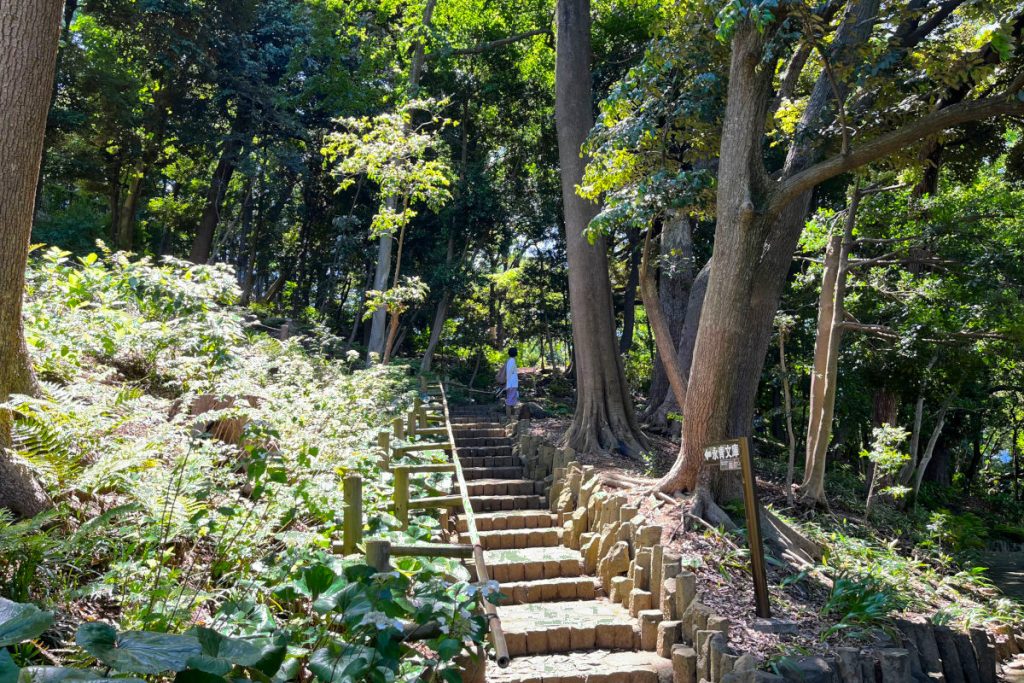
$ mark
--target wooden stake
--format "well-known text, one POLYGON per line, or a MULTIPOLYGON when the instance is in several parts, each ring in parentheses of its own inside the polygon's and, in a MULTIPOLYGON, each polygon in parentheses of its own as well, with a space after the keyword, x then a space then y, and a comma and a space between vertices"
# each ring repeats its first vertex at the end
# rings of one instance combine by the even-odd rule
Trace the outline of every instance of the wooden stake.
POLYGON ((380 572, 386 572, 390 570, 390 542, 385 540, 371 539, 366 542, 366 563, 380 572))
POLYGON ((417 424, 416 422, 417 414, 415 409, 409 409, 407 416, 408 425, 407 430, 407 434, 410 438, 416 435, 417 424))
POLYGON ((401 417, 395 417, 392 421, 392 428, 394 435, 396 439, 405 439, 405 431, 404 422, 401 417))
POLYGON ((362 541, 363 516, 362 493, 362 476, 356 473, 351 473, 345 477, 343 484, 343 494, 344 498, 343 511, 343 540, 342 551, 345 556, 356 552, 358 546, 362 541))
POLYGON ((401 467, 394 468, 394 510, 396 518, 400 521, 403 529, 407 529, 409 525, 409 473, 408 469, 401 467))

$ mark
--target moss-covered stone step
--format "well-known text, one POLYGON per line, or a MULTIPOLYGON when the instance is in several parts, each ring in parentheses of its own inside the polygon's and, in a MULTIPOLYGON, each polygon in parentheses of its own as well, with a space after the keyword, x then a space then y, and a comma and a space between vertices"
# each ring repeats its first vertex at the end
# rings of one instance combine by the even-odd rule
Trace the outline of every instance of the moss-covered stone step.
MULTIPOLYGON (((557 515, 544 510, 519 510, 521 511, 499 512, 474 515, 478 532, 483 532, 495 530, 545 528, 557 526, 557 515)), ((465 517, 459 517, 457 529, 460 533, 468 531, 468 523, 465 517)))
MULTIPOLYGON (((483 550, 502 549, 514 549, 558 546, 562 544, 563 528, 549 527, 547 528, 494 530, 480 532, 479 537, 483 550)), ((460 543, 471 543, 467 535, 463 533, 460 537, 460 543)))
POLYGON ((547 507, 546 497, 539 495, 527 495, 471 495, 470 502, 475 512, 491 512, 521 510, 535 510, 542 509, 547 507))
POLYGON ((522 479, 524 475, 522 467, 511 466, 505 467, 467 467, 463 466, 463 472, 464 476, 467 481, 471 481, 483 479, 522 479))
POLYGON ((467 482, 467 488, 469 496, 515 496, 541 494, 545 485, 532 479, 479 479, 467 482))
POLYGON ((487 681, 495 683, 586 683, 669 683, 672 679, 672 666, 670 661, 649 652, 618 652, 606 650, 593 650, 588 652, 577 652, 538 656, 527 656, 514 659, 508 668, 500 669, 490 663, 488 667, 487 681))
POLYGON ((562 546, 549 547, 484 551, 484 560, 491 578, 501 583, 520 581, 530 581, 566 577, 579 577, 582 573, 582 559, 579 552, 562 546))
POLYGON ((631 649, 639 638, 639 627, 637 621, 622 606, 603 600, 580 601, 513 605, 499 608, 499 614, 510 656, 539 655, 590 650, 597 648, 610 650, 631 649))
POLYGON ((503 583, 500 587, 501 593, 505 596, 501 604, 506 605, 546 602, 588 600, 594 599, 596 595, 596 585, 593 577, 582 576, 578 577, 565 577, 535 581, 519 581, 503 583))

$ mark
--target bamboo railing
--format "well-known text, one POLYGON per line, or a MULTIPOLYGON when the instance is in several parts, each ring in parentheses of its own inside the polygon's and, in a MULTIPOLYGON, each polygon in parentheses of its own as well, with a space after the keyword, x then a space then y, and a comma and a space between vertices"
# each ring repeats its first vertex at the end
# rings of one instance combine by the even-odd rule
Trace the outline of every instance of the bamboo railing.
MULTIPOLYGON (((428 442, 391 446, 389 434, 385 431, 379 432, 377 442, 383 453, 382 467, 391 471, 394 477, 393 512, 404 528, 408 527, 410 509, 442 509, 442 520, 446 520, 449 509, 461 509, 466 520, 470 544, 444 544, 438 543, 399 545, 378 539, 370 539, 365 542, 366 563, 386 572, 392 556, 422 556, 472 558, 478 582, 484 583, 490 580, 465 479, 455 443, 447 394, 442 383, 437 388, 442 410, 440 414, 429 414, 418 398, 406 418, 396 417, 391 424, 394 437, 398 439, 420 435, 446 437, 447 442, 428 442), (457 494, 410 499, 410 475, 437 472, 454 472, 458 490, 457 494), (443 449, 450 454, 451 461, 446 463, 415 465, 395 465, 391 461, 409 453, 443 449)), ((344 504, 342 552, 347 555, 356 552, 362 540, 363 513, 362 506, 362 478, 353 472, 344 479, 344 504)), ((484 598, 483 607, 495 652, 495 661, 500 668, 508 667, 510 659, 496 606, 484 598)))

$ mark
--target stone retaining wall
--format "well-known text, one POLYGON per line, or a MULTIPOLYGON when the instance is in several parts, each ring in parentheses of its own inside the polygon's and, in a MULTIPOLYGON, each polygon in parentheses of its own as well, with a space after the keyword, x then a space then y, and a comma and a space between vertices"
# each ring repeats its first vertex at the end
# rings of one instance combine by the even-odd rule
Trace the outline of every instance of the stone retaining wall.
POLYGON ((563 545, 582 552, 585 573, 598 576, 605 593, 611 601, 623 604, 639 621, 641 647, 673 661, 674 683, 780 683, 785 680, 802 683, 997 683, 997 663, 1024 651, 1024 635, 1004 629, 993 633, 979 627, 963 633, 922 619, 897 619, 899 647, 867 649, 839 648, 829 656, 792 658, 781 676, 757 669, 758 659, 752 654, 738 652, 729 645, 730 621, 701 603, 696 574, 685 569, 680 558, 661 545, 662 528, 651 524, 625 496, 604 490, 593 467, 580 465, 572 448, 560 448, 529 432, 529 421, 523 419, 515 426, 513 453, 520 458, 527 476, 547 483, 552 512, 558 513, 563 524, 563 545))

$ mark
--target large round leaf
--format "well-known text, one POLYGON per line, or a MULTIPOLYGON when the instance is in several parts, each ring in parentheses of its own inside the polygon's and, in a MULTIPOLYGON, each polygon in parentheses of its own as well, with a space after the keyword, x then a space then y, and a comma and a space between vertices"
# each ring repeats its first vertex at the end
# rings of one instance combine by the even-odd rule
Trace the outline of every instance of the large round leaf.
POLYGON ((230 638, 208 628, 198 627, 186 634, 196 637, 201 647, 201 653, 188 658, 188 667, 219 676, 225 676, 235 665, 262 670, 261 664, 271 666, 272 671, 262 671, 267 675, 273 675, 279 666, 285 650, 285 642, 281 639, 272 640, 268 638, 230 638))
POLYGON ((32 666, 22 669, 17 683, 58 683, 84 681, 92 683, 144 683, 140 678, 111 678, 103 677, 100 673, 87 669, 78 669, 54 666, 32 666))
POLYGON ((100 623, 89 623, 80 625, 76 637, 77 644, 99 660, 119 671, 135 673, 152 674, 185 669, 189 658, 201 652, 200 644, 194 636, 169 634, 141 631, 130 631, 119 634, 112 626, 100 623))
POLYGON ((14 602, 0 597, 0 647, 4 647, 17 644, 37 637, 51 625, 53 618, 52 613, 43 611, 31 604, 14 602))
POLYGON ((323 683, 354 683, 362 680, 365 673, 369 670, 376 653, 373 649, 362 645, 343 643, 332 643, 328 647, 317 650, 312 654, 309 663, 309 668, 323 683))

